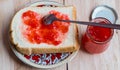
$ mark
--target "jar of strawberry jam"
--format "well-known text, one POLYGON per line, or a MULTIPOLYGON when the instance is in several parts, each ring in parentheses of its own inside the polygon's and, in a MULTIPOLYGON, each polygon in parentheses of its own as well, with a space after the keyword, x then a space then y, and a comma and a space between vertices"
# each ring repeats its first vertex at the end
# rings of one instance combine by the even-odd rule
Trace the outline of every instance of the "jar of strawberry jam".
MULTIPOLYGON (((111 40, 114 33, 114 30, 109 28, 100 27, 96 26, 87 26, 87 28, 86 32, 82 38, 82 44, 85 50, 90 53, 94 54, 98 53, 102 53, 103 52, 108 48, 110 41, 111 40)), ((110 24, 112 23, 108 20, 104 18, 100 17, 94 19, 90 22, 96 22, 100 24, 106 24, 110 23, 110 24)))

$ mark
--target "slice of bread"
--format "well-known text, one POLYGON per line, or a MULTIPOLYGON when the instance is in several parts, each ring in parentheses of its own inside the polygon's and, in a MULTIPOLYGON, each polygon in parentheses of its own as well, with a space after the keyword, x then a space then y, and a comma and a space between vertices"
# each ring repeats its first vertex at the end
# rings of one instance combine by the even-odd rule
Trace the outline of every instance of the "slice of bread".
POLYGON ((80 46, 79 47, 78 40, 78 29, 76 24, 72 23, 71 22, 69 28, 66 38, 58 45, 53 45, 45 43, 35 44, 36 43, 31 43, 25 39, 24 39, 20 30, 20 25, 23 23, 21 17, 23 13, 29 10, 36 12, 43 15, 46 15, 49 11, 54 10, 64 14, 68 15, 70 20, 75 20, 76 18, 76 11, 74 7, 73 6, 70 6, 66 7, 41 7, 43 8, 39 7, 28 7, 23 9, 16 13, 16 14, 13 19, 11 23, 10 30, 10 38, 11 42, 18 51, 24 54, 25 54, 29 55, 33 53, 37 54, 42 53, 56 53, 69 52, 73 52, 78 50, 80 46))

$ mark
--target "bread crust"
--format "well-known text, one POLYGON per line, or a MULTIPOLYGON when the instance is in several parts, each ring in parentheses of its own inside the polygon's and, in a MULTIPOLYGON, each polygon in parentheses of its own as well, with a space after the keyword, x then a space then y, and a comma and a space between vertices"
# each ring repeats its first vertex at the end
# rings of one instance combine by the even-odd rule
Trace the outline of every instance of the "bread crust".
MULTIPOLYGON (((55 53, 69 52, 73 52, 79 50, 80 46, 79 47, 78 36, 78 29, 77 24, 74 24, 75 37, 75 41, 73 46, 67 46, 59 48, 36 48, 38 47, 32 48, 30 48, 26 47, 28 48, 24 47, 26 48, 20 47, 17 43, 16 45, 13 39, 14 38, 12 34, 13 33, 12 28, 12 24, 11 22, 10 29, 10 39, 11 43, 16 49, 18 51, 23 54, 30 55, 31 54, 35 54, 48 53, 52 53, 50 52, 55 53)), ((76 20, 76 11, 75 7, 73 7, 73 11, 72 16, 73 14, 73 20, 76 20)))
POLYGON ((50 52, 55 53, 69 52, 73 52, 79 50, 80 47, 78 41, 78 34, 77 25, 75 25, 75 27, 76 31, 75 29, 76 35, 75 39, 76 38, 74 45, 75 46, 70 46, 58 48, 25 48, 21 47, 17 44, 14 43, 12 36, 12 34, 10 34, 11 38, 11 42, 12 44, 16 49, 18 51, 23 54, 29 55, 35 53, 33 54, 37 54, 40 53, 38 54, 43 53, 52 53, 50 52), (49 50, 49 51, 48 52, 48 50, 49 50))

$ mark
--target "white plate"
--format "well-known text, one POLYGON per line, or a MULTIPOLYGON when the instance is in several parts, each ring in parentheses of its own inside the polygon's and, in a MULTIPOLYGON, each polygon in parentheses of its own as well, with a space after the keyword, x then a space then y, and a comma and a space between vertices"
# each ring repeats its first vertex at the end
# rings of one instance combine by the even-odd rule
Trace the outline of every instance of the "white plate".
MULTIPOLYGON (((32 62, 28 59, 25 58, 24 55, 18 52, 10 42, 10 46, 12 50, 19 59, 26 64, 27 64, 34 67, 39 68, 51 68, 56 67, 63 64, 67 63, 67 62, 72 60, 74 58, 78 51, 74 52, 70 54, 68 54, 70 55, 61 61, 57 63, 49 65, 45 65, 39 64, 32 62)), ((50 1, 42 1, 34 3, 33 3, 26 6, 31 6, 44 5, 44 4, 48 6, 51 5, 60 6, 64 6, 61 4, 56 2, 50 1)))
POLYGON ((63 64, 67 63, 73 59, 78 52, 79 51, 74 52, 68 56, 68 57, 61 61, 55 64, 49 65, 41 65, 34 63, 27 59, 20 53, 15 49, 13 45, 12 46, 10 42, 10 46, 12 50, 19 59, 26 64, 32 66, 32 67, 41 68, 51 68, 59 66, 63 64))

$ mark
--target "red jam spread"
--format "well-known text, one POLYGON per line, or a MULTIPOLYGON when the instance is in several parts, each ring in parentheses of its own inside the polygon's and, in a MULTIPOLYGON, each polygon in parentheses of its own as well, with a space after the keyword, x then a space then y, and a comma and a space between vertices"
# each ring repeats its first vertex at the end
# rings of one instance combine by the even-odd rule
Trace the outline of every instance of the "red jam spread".
MULTIPOLYGON (((22 14, 22 20, 26 27, 26 29, 24 30, 22 30, 23 35, 29 42, 38 44, 42 43, 46 43, 56 45, 60 44, 64 39, 65 38, 69 28, 70 23, 55 21, 50 25, 44 25, 44 23, 42 21, 42 16, 44 15, 40 14, 39 14, 33 11, 29 10, 25 12, 22 14)), ((65 20, 69 20, 68 16, 65 14, 63 14, 57 11, 52 10, 52 11, 49 12, 49 14, 54 14, 57 18, 65 20)))
MULTIPOLYGON (((87 52, 88 51, 90 53, 100 53, 106 50, 109 44, 110 37, 112 36, 113 32, 113 30, 108 28, 99 27, 95 26, 89 26, 88 25, 87 30, 85 34, 82 39, 83 45, 83 46, 87 52)), ((96 18, 96 20, 95 18, 93 22, 97 22, 101 24, 105 24, 110 23, 107 19, 101 18, 96 18)))

